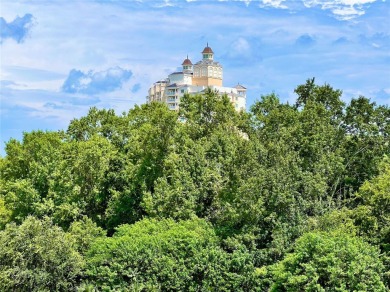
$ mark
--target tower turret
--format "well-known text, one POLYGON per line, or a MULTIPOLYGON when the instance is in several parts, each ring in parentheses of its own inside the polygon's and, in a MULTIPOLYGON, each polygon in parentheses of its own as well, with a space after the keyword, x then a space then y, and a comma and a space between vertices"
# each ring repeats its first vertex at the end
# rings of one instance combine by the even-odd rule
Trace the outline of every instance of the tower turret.
POLYGON ((201 86, 222 86, 223 72, 222 67, 220 63, 213 60, 214 54, 213 50, 209 46, 207 42, 207 46, 203 49, 202 53, 203 59, 195 64, 193 67, 193 84, 201 86))
POLYGON ((187 57, 183 62, 182 64, 183 68, 183 72, 186 73, 192 73, 193 68, 193 64, 192 63, 188 57, 188 54, 187 57))
POLYGON ((213 54, 214 54, 213 50, 209 47, 208 42, 207 45, 202 52, 203 58, 203 60, 213 60, 213 54))

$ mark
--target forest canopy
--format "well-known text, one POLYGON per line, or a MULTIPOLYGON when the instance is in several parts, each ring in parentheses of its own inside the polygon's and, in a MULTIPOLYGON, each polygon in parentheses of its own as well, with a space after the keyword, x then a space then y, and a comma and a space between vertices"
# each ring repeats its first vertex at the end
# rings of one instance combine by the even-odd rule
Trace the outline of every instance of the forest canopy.
POLYGON ((0 158, 0 291, 389 291, 390 285, 390 110, 387 105, 380 105, 361 95, 346 104, 341 98, 342 92, 326 84, 318 86, 313 78, 296 88, 296 103, 283 103, 275 93, 263 96, 253 104, 248 112, 236 112, 228 97, 210 89, 200 95, 186 95, 182 98, 179 112, 170 111, 164 103, 143 104, 119 115, 112 110, 92 108, 86 116, 71 121, 66 131, 36 131, 25 133, 21 142, 11 138, 6 144, 6 155, 0 158))

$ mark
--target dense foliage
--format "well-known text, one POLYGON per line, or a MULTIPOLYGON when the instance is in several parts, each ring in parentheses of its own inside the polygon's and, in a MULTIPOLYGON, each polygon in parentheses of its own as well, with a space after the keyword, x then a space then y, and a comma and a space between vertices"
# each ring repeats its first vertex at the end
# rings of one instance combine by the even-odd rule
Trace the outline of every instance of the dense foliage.
POLYGON ((353 99, 346 105, 341 99, 341 92, 328 85, 316 85, 312 79, 296 88, 297 99, 294 104, 282 103, 275 94, 263 96, 253 105, 248 113, 235 111, 228 97, 209 90, 201 95, 187 95, 182 99, 180 113, 171 111, 162 103, 152 103, 138 106, 121 115, 116 115, 113 110, 90 109, 87 116, 71 121, 66 132, 49 132, 37 131, 25 133, 22 142, 12 139, 6 143, 6 156, 0 159, 0 289, 6 291, 294 291, 387 291, 390 286, 390 108, 378 105, 363 96, 353 99))

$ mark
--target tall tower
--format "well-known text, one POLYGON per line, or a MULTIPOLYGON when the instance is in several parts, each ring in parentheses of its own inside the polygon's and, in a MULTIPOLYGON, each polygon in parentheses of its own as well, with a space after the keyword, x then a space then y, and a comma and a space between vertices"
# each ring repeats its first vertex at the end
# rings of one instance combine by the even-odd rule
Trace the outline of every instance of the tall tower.
POLYGON ((201 86, 222 86, 223 72, 222 65, 214 61, 214 54, 213 50, 209 47, 207 42, 207 46, 203 49, 202 54, 202 60, 196 63, 193 67, 193 80, 191 84, 201 86))

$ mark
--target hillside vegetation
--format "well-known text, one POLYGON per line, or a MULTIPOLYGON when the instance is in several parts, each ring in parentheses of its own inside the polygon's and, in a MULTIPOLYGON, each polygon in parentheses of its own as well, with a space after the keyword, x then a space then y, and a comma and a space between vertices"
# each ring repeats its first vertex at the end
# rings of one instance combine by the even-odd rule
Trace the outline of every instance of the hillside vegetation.
POLYGON ((275 94, 266 95, 253 104, 249 112, 236 112, 227 96, 221 96, 210 90, 201 95, 184 96, 179 113, 170 111, 163 103, 144 104, 118 116, 113 110, 91 109, 85 117, 72 120, 67 131, 55 132, 36 131, 24 134, 23 141, 11 140, 6 143, 6 156, 0 159, 0 291, 389 291, 390 280, 390 108, 378 105, 363 96, 353 99, 346 105, 340 98, 341 92, 326 84, 319 86, 312 79, 296 88, 297 99, 295 104, 282 103, 275 94))

